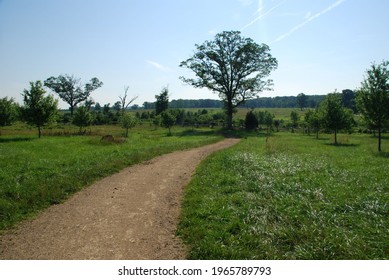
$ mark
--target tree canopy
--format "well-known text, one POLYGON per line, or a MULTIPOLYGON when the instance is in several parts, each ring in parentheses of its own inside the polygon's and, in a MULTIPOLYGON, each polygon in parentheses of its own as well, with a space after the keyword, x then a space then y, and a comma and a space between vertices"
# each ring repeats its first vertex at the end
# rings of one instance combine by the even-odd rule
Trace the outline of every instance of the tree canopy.
POLYGON ((57 77, 51 77, 45 80, 44 85, 59 95, 62 100, 69 104, 70 108, 71 116, 73 116, 74 108, 80 103, 86 100, 90 96, 91 92, 95 90, 104 84, 96 78, 92 78, 88 84, 87 82, 84 86, 81 82, 81 79, 76 78, 73 76, 65 75, 61 75, 57 77))
POLYGON ((368 69, 366 73, 367 75, 360 88, 357 95, 357 105, 365 120, 369 126, 378 130, 378 151, 381 151, 381 131, 384 125, 389 122, 389 68, 388 70, 389 61, 385 61, 378 65, 372 64, 370 69, 368 69))
POLYGON ((155 107, 156 111, 156 115, 158 115, 168 109, 169 103, 169 94, 168 87, 164 87, 161 92, 160 95, 155 95, 156 100, 155 107))
POLYGON ((260 45, 256 43, 251 39, 242 37, 240 31, 225 31, 216 35, 214 41, 206 41, 200 45, 195 45, 197 50, 192 57, 180 63, 180 66, 192 70, 195 74, 197 78, 190 78, 180 77, 181 80, 197 88, 207 88, 217 93, 223 102, 227 115, 227 124, 228 128, 232 129, 232 116, 235 108, 246 101, 257 96, 258 93, 264 90, 270 90, 272 85, 272 80, 266 78, 271 72, 277 68, 277 60, 271 56, 269 47, 265 44, 260 45))
POLYGON ((28 124, 36 126, 38 129, 38 133, 40 139, 41 136, 41 128, 45 125, 50 123, 54 121, 58 111, 57 107, 58 105, 58 101, 54 99, 52 95, 45 96, 46 91, 44 89, 41 81, 36 81, 36 83, 30 82, 30 90, 25 89, 23 93, 24 105, 21 109, 23 118, 28 124))
POLYGON ((6 126, 11 125, 14 120, 16 119, 17 111, 17 105, 15 104, 13 99, 8 99, 8 97, 5 97, 0 99, 0 126, 6 126))
POLYGON ((354 123, 352 111, 343 107, 342 102, 342 96, 337 93, 333 93, 327 95, 326 99, 320 104, 320 110, 322 123, 323 127, 334 132, 334 145, 338 144, 337 139, 337 134, 340 130, 345 129, 350 129, 354 123))
POLYGON ((297 95, 297 103, 301 111, 305 108, 307 107, 307 96, 303 93, 301 93, 297 95))

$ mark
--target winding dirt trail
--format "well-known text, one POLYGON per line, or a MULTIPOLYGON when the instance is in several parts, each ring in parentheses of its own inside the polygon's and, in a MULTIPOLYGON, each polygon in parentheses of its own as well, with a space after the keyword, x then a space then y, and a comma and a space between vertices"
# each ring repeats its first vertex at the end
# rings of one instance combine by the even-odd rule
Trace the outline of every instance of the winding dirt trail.
POLYGON ((185 249, 179 238, 175 236, 179 215, 184 186, 188 183, 197 165, 208 155, 215 151, 229 147, 237 143, 239 139, 226 139, 217 143, 190 150, 174 152, 125 169, 120 172, 99 181, 74 195, 62 204, 52 206, 33 219, 22 223, 15 229, 6 232, 0 236, 0 259, 31 259, 58 260, 71 259, 75 260, 86 259, 103 259, 107 260, 126 259, 185 259, 185 249))

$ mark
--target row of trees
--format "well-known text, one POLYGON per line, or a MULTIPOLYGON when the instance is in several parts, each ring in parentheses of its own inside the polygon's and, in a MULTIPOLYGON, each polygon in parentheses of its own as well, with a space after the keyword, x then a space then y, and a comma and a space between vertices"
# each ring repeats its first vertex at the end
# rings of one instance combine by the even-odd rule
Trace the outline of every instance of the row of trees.
POLYGON ((87 122, 91 117, 86 114, 93 102, 88 99, 92 92, 104 84, 96 78, 92 78, 87 84, 82 84, 80 79, 73 77, 75 76, 61 75, 57 77, 51 77, 45 80, 43 85, 41 81, 30 82, 30 89, 24 89, 22 94, 24 104, 20 107, 14 103, 13 99, 3 98, 0 102, 1 126, 8 125, 18 117, 29 124, 37 127, 39 138, 41 137, 41 133, 42 127, 55 121, 58 115, 58 101, 51 95, 46 95, 45 86, 57 94, 64 101, 69 104, 71 117, 73 118, 75 108, 79 103, 86 102, 78 109, 78 113, 74 118, 75 123, 87 122))
POLYGON ((81 134, 86 132, 86 128, 93 124, 97 125, 106 124, 120 124, 125 130, 125 136, 128 136, 128 131, 137 124, 143 121, 158 126, 162 125, 170 130, 173 125, 186 125, 190 126, 205 125, 215 125, 223 121, 224 115, 219 112, 209 115, 207 110, 203 109, 196 112, 179 109, 168 109, 169 105, 169 95, 168 88, 163 88, 161 94, 156 96, 156 109, 152 111, 137 112, 134 114, 127 111, 128 107, 137 97, 128 99, 128 87, 124 87, 124 96, 119 96, 120 102, 117 102, 112 108, 109 103, 101 107, 97 102, 94 107, 91 99, 87 99, 82 103, 75 99, 74 90, 70 90, 72 94, 72 98, 70 102, 75 106, 69 113, 59 114, 58 107, 58 100, 54 99, 53 95, 46 95, 46 91, 41 81, 30 82, 30 89, 25 89, 23 93, 24 105, 20 106, 11 99, 5 98, 0 99, 0 126, 10 125, 17 120, 24 121, 33 126, 37 127, 39 137, 44 126, 58 121, 65 124, 72 123, 78 127, 81 134))
MULTIPOLYGON (((344 105, 344 95, 336 92, 327 95, 317 108, 313 110, 311 109, 305 112, 304 117, 304 121, 300 122, 299 114, 295 111, 291 111, 290 119, 291 121, 289 125, 292 131, 299 125, 306 129, 308 133, 313 130, 316 134, 317 139, 321 129, 328 131, 334 132, 334 144, 338 144, 337 137, 338 132, 343 131, 349 131, 356 123, 354 119, 354 111, 344 105)), ((389 115, 388 113, 389 99, 382 90, 379 90, 378 82, 384 80, 382 76, 387 75, 385 67, 389 64, 385 62, 379 65, 373 65, 371 70, 368 70, 368 77, 363 83, 356 97, 356 107, 361 114, 367 126, 378 131, 378 151, 381 151, 382 130, 385 126, 389 126, 389 115), (372 95, 372 90, 378 91, 372 95)), ((259 112, 249 111, 246 116, 245 121, 245 125, 246 129, 252 129, 256 128, 260 125, 266 125, 268 132, 274 125, 278 129, 281 120, 274 120, 274 116, 267 111, 259 112)))

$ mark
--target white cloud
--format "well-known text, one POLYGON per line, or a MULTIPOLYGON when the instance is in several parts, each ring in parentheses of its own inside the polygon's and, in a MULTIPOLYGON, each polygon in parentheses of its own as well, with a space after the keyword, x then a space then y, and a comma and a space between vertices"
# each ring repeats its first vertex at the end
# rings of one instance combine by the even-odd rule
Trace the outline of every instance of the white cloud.
POLYGON ((148 60, 146 60, 147 63, 151 65, 157 69, 167 73, 167 72, 171 72, 171 69, 165 66, 161 65, 161 64, 154 61, 148 60))
POLYGON ((308 16, 305 21, 301 23, 294 27, 286 33, 282 35, 275 39, 272 43, 278 42, 284 39, 303 27, 304 26, 313 20, 332 10, 337 7, 345 1, 347 0, 338 0, 338 1, 330 5, 330 6, 323 10, 313 15, 309 14, 305 15, 308 16))

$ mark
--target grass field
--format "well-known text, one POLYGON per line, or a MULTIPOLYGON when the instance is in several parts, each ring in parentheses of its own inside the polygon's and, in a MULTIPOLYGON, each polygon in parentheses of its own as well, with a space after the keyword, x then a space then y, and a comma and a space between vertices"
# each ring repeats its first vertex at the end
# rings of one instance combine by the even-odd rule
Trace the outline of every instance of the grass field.
POLYGON ((311 137, 288 133, 278 133, 268 138, 262 137, 248 137, 232 148, 213 155, 202 163, 186 190, 178 233, 190 249, 188 258, 193 259, 389 259, 389 141, 386 137, 383 145, 386 149, 382 154, 375 153, 377 140, 365 135, 341 135, 341 145, 331 145, 331 139, 328 135, 318 140, 311 137))
MULTIPOLYGON (((92 136, 47 136, 48 131, 44 130, 44 135, 41 139, 37 138, 35 130, 27 131, 22 128, 12 130, 8 128, 7 135, 0 136, 0 229, 6 228, 48 206, 60 202, 76 191, 90 184, 94 181, 118 171, 125 167, 154 157, 168 152, 195 147, 215 142, 223 138, 211 130, 198 130, 194 131, 177 128, 173 128, 173 136, 167 137, 167 129, 153 129, 149 127, 139 127, 130 132, 130 137, 123 142, 124 139, 120 138, 118 143, 107 143, 101 142, 101 135, 109 133, 120 136, 122 130, 113 126, 108 127, 97 127, 91 128, 92 136)), ((64 133, 64 130, 51 130, 52 134, 64 133)))

